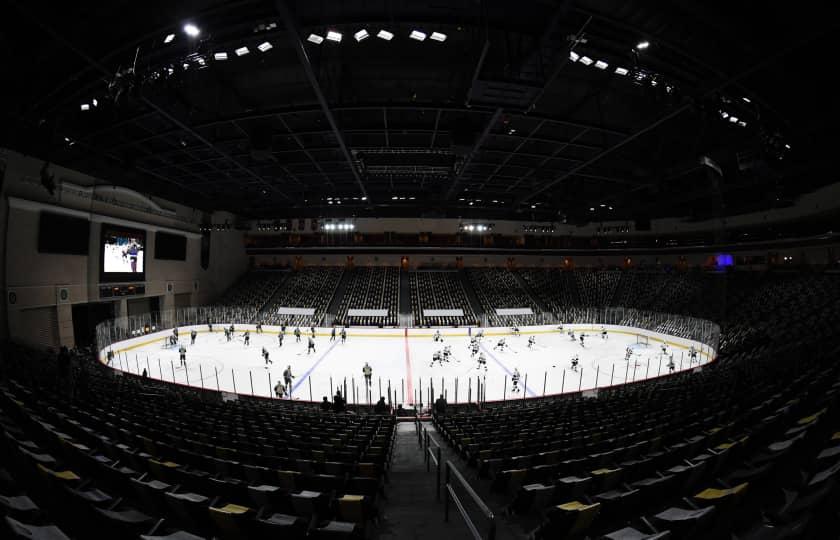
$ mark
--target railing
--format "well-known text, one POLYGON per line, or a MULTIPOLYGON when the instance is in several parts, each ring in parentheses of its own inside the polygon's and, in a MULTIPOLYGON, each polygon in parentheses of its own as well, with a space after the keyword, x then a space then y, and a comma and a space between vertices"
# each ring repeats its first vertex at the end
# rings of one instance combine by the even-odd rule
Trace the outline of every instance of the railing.
POLYGON ((486 505, 460 473, 451 461, 447 460, 445 464, 445 484, 444 515, 444 521, 449 522, 449 508, 450 498, 454 502, 475 540, 484 540, 478 528, 470 517, 463 503, 453 487, 452 480, 453 476, 470 497, 486 519, 487 521, 487 533, 486 540, 494 540, 496 533, 496 519, 494 514, 490 508, 486 505))
POLYGON ((442 449, 439 443, 433 439, 426 428, 423 428, 423 443, 426 471, 430 473, 431 467, 431 463, 434 462, 436 469, 436 483, 435 492, 436 500, 440 500, 441 469, 442 465, 442 459, 441 457, 442 449))

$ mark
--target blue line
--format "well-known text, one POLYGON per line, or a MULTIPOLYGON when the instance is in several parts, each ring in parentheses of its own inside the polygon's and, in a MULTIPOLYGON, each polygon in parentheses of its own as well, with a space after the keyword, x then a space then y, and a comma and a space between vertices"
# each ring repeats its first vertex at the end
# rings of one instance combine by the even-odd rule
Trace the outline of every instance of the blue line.
POLYGON ((308 370, 304 374, 299 380, 299 382, 293 385, 291 393, 294 393, 301 384, 308 378, 311 373, 328 355, 339 342, 337 339, 308 370))
MULTIPOLYGON (((509 376, 513 377, 513 373, 492 354, 489 349, 488 350, 482 342, 480 345, 481 349, 487 353, 491 359, 497 363, 509 376)), ((532 397, 536 397, 536 394, 525 385, 525 392, 530 394, 532 397)))

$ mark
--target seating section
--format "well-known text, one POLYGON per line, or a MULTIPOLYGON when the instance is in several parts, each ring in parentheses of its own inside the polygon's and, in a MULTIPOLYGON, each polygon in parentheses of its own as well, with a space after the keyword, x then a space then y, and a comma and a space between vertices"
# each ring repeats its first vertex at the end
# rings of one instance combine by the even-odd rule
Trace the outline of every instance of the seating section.
POLYGON ((505 269, 493 268, 491 269, 469 269, 467 274, 485 312, 489 326, 501 326, 528 325, 537 324, 539 319, 536 315, 527 315, 505 316, 496 314, 496 308, 530 308, 534 314, 542 312, 527 291, 520 283, 511 271, 505 269))
POLYGON ((26 387, 18 383, 32 374, 18 371, 0 390, 0 517, 0 537, 45 538, 220 538, 364 538, 379 519, 396 424, 391 416, 334 414, 289 407, 287 403, 265 400, 223 402, 198 392, 138 378, 118 377, 92 362, 73 378, 76 385, 56 391, 52 377, 28 379, 26 387))
POLYGON ((720 359, 702 370, 600 391, 597 400, 580 396, 521 404, 489 404, 484 410, 462 409, 434 419, 450 445, 475 469, 480 489, 499 494, 516 521, 533 524, 533 538, 816 538, 838 526, 833 498, 840 494, 840 416, 840 275, 797 275, 733 276, 729 284, 743 285, 728 313, 723 351, 720 359))
POLYGON ((398 321, 399 303, 399 267, 375 266, 377 267, 359 267, 352 269, 347 287, 336 314, 335 324, 362 326, 396 326, 398 321), (348 309, 387 309, 387 316, 348 316, 348 309))
POLYGON ((213 321, 218 323, 237 322, 253 322, 258 314, 277 289, 282 285, 286 273, 261 271, 248 273, 238 282, 227 291, 217 303, 217 305, 228 307, 231 319, 223 321, 213 321))
POLYGON ((343 271, 342 267, 308 267, 293 272, 277 290, 265 307, 260 317, 263 324, 297 326, 323 326, 326 312, 342 277, 343 271), (308 308, 315 309, 315 316, 278 314, 277 307, 308 308))
POLYGON ((457 273, 448 271, 414 271, 409 274, 411 297, 411 305, 415 326, 464 326, 477 324, 477 320, 461 281, 457 273), (427 309, 463 309, 464 316, 460 317, 450 316, 424 316, 423 311, 427 309))

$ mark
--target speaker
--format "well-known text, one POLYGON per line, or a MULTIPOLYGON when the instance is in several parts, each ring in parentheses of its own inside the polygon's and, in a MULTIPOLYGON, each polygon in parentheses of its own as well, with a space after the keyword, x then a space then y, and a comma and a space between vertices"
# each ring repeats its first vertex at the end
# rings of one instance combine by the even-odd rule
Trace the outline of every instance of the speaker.
POLYGON ((68 287, 58 286, 60 287, 56 287, 56 300, 57 304, 70 304, 70 291, 68 287))

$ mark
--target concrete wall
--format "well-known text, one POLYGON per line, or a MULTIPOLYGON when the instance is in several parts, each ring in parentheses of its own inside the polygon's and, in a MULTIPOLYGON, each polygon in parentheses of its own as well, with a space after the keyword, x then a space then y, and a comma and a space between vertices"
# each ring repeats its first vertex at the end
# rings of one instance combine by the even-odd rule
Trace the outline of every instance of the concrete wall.
MULTIPOLYGON (((0 323, 1 335, 40 346, 73 345, 72 304, 105 301, 117 301, 117 313, 124 311, 118 300, 100 300, 100 240, 102 222, 120 223, 147 231, 145 297, 159 296, 161 309, 173 307, 175 295, 190 295, 190 305, 206 304, 211 301, 246 271, 248 263, 242 234, 237 232, 211 233, 210 264, 206 270, 201 268, 201 236, 197 230, 204 214, 193 209, 146 196, 132 191, 107 185, 100 180, 58 167, 50 167, 60 188, 52 196, 40 184, 41 161, 0 149, 0 161, 5 161, 6 171, 0 207, 0 252, 4 253, 4 264, 0 265, 0 278, 4 299, 0 323), (88 256, 38 253, 37 248, 39 214, 41 210, 69 213, 92 220, 88 256), (156 229, 187 236, 187 255, 185 261, 156 260, 154 256, 156 229), (58 300, 57 290, 65 287, 70 291, 66 302, 58 300), (56 336, 54 343, 48 343, 50 334, 56 336)), ((233 216, 219 212, 211 217, 214 221, 233 220, 233 216)))

